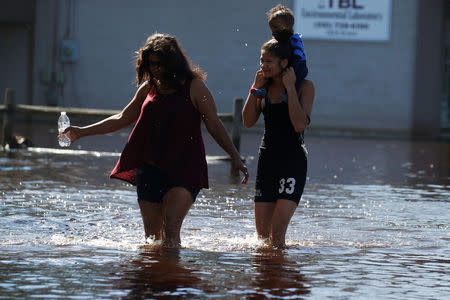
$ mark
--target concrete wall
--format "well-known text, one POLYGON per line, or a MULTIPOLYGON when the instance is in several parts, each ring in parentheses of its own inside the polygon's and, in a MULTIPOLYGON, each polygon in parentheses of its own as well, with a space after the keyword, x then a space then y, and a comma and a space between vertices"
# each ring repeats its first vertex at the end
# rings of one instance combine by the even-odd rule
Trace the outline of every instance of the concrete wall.
POLYGON ((35 19, 35 0, 10 0, 6 1, 0 1, 0 23, 33 23, 35 19))
POLYGON ((309 78, 314 81, 316 88, 316 101, 313 110, 312 123, 317 126, 324 127, 367 129, 384 129, 409 130, 411 126, 412 103, 414 88, 414 84, 417 1, 413 0, 407 1, 392 0, 391 39, 387 42, 363 42, 310 40, 304 36, 309 68, 309 78))
MULTIPOLYGON (((42 0, 30 1, 21 0, 15 7, 27 4, 34 12, 34 45, 28 46, 33 49, 33 66, 30 98, 25 95, 17 97, 31 99, 34 104, 53 104, 68 106, 120 109, 127 104, 135 92, 134 52, 140 47, 148 36, 156 31, 175 35, 193 61, 208 73, 207 84, 215 97, 219 112, 232 112, 232 98, 239 97, 246 98, 248 89, 259 66, 260 45, 271 37, 264 13, 280 1, 261 0, 257 2, 236 0, 222 1, 197 0, 188 2, 172 0, 160 1, 128 0, 42 0), (79 60, 74 63, 61 63, 61 42, 64 38, 76 41, 79 47, 79 60)), ((426 0, 392 0, 391 39, 386 42, 359 42, 312 40, 304 36, 309 68, 309 78, 316 84, 316 96, 311 125, 317 128, 400 131, 407 134, 422 124, 428 124, 439 110, 440 98, 438 90, 429 97, 433 113, 425 116, 422 121, 420 99, 424 97, 426 89, 440 87, 432 83, 443 77, 438 58, 432 61, 433 67, 419 61, 423 54, 439 56, 439 51, 431 52, 436 47, 442 47, 442 42, 434 36, 428 39, 427 47, 420 48, 418 32, 422 35, 432 35, 441 21, 433 19, 433 14, 438 13, 443 0, 436 0, 425 15, 420 5, 427 6, 426 0), (422 72, 430 78, 427 85, 417 89, 417 72, 422 72)), ((1 25, 1 40, 12 30, 1 25)), ((287 0, 280 2, 292 8, 295 0, 287 0)), ((33 14, 23 13, 17 19, 24 18, 33 19, 33 14)), ((436 124, 426 128, 426 132, 436 132, 436 124)), ((2 54, 2 64, 12 61, 2 54)), ((7 37, 8 42, 14 41, 7 37)))
MULTIPOLYGON (((134 53, 144 42, 147 36, 157 31, 175 35, 193 61, 205 70, 208 74, 207 84, 215 97, 219 112, 231 112, 233 97, 246 97, 255 73, 259 65, 259 49, 263 42, 271 37, 264 13, 275 4, 272 0, 259 1, 257 6, 251 1, 206 1, 181 2, 174 0, 161 1, 115 0, 109 1, 97 0, 61 1, 41 0, 37 3, 35 78, 39 77, 40 72, 61 71, 65 74, 66 82, 63 88, 59 87, 59 105, 120 109, 134 96, 135 89, 133 83, 135 75, 134 64, 134 53), (79 42, 79 62, 72 64, 63 64, 53 60, 54 55, 59 56, 59 41, 66 36, 79 42), (55 17, 58 25, 54 25, 55 17)), ((34 91, 36 104, 45 104, 47 86, 37 84, 34 91)))
POLYGON ((426 2, 420 2, 419 7, 417 34, 416 49, 417 53, 416 58, 415 86, 413 102, 414 109, 412 114, 413 118, 412 129, 415 136, 427 136, 438 137, 441 119, 442 102, 444 97, 444 73, 445 69, 444 52, 445 45, 444 36, 444 13, 445 6, 442 0, 426 2))
POLYGON ((31 49, 31 44, 30 32, 32 27, 22 23, 5 23, 0 26, 0 39, 1 43, 0 50, 0 64, 2 71, 0 71, 0 88, 1 104, 3 104, 3 96, 4 98, 6 88, 13 88, 15 91, 15 103, 26 104, 31 101, 30 84, 31 79, 29 77, 31 61, 30 53, 31 49))
POLYGON ((32 82, 31 73, 33 61, 33 31, 35 4, 35 0, 18 0, 14 1, 4 1, 0 2, 0 95, 2 103, 6 88, 13 88, 15 91, 15 100, 17 103, 26 104, 32 103, 32 82))

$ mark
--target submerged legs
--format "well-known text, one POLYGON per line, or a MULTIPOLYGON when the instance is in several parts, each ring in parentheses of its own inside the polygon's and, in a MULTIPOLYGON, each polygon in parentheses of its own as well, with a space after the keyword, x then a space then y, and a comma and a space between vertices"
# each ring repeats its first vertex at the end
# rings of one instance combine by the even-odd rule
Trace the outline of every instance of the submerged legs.
POLYGON ((278 247, 285 247, 285 236, 288 225, 296 209, 297 205, 294 201, 282 199, 279 199, 275 202, 255 202, 255 221, 258 238, 268 242, 271 246, 278 247))
POLYGON ((163 245, 169 247, 178 247, 181 245, 180 232, 183 221, 193 203, 192 195, 184 188, 180 187, 174 187, 165 194, 161 203, 156 203, 144 201, 139 201, 146 238, 153 236, 157 240, 162 241, 163 245))

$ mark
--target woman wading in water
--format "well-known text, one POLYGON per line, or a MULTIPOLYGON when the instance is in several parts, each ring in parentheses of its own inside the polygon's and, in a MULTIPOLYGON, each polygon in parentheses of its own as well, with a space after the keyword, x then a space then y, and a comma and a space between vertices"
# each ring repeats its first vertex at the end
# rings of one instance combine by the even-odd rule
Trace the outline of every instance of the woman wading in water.
POLYGON ((83 127, 71 126, 66 130, 72 142, 82 137, 110 133, 136 123, 118 162, 111 174, 111 178, 122 179, 136 186, 139 206, 141 211, 146 237, 153 237, 169 247, 180 247, 180 230, 185 217, 201 189, 208 188, 208 178, 205 152, 201 129, 202 119, 208 131, 219 145, 230 155, 232 167, 237 177, 240 170, 244 175, 241 183, 246 183, 248 178, 247 170, 217 115, 214 99, 204 83, 205 73, 197 67, 193 66, 175 38, 171 35, 155 33, 149 37, 146 42, 137 52, 136 70, 139 87, 134 97, 121 112, 92 125, 83 127))
POLYGON ((295 87, 296 77, 293 69, 290 65, 291 49, 288 43, 282 43, 272 39, 263 45, 261 51, 260 65, 261 69, 257 71, 254 81, 243 109, 243 118, 244 126, 248 128, 253 126, 257 121, 261 113, 264 115, 265 131, 259 150, 259 154, 254 205, 256 229, 259 238, 264 240, 274 247, 284 247, 287 228, 301 198, 306 180, 307 166, 306 149, 303 139, 303 132, 309 123, 314 99, 314 87, 311 81, 304 79, 297 91, 295 87))

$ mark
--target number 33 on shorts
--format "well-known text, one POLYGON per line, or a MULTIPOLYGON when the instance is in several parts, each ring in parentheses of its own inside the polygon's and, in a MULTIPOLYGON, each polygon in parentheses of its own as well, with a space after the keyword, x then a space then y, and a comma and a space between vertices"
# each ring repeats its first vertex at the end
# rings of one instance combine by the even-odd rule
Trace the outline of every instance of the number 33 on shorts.
POLYGON ((280 185, 279 190, 278 190, 280 194, 284 192, 288 193, 286 194, 291 194, 294 192, 295 186, 296 181, 295 178, 286 178, 288 179, 283 178, 279 180, 280 185))

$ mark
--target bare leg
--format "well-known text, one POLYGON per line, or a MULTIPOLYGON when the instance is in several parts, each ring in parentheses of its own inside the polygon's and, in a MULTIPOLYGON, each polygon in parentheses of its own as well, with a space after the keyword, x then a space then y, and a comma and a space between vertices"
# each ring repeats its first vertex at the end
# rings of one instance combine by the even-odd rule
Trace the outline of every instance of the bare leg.
POLYGON ((277 247, 285 247, 285 236, 287 229, 289 223, 297 207, 297 205, 294 201, 282 199, 278 199, 276 203, 275 208, 273 212, 271 226, 271 240, 272 246, 277 247))
POLYGON ((258 238, 264 240, 268 241, 270 238, 272 223, 272 217, 275 207, 275 203, 269 202, 255 202, 254 206, 255 218, 255 222, 258 238))
POLYGON ((157 240, 163 240, 163 207, 161 203, 154 203, 146 201, 138 201, 140 207, 142 219, 143 221, 145 233, 146 238, 153 236, 157 240))
POLYGON ((189 191, 182 187, 174 187, 167 192, 163 198, 164 229, 164 245, 171 247, 178 247, 181 245, 180 232, 183 221, 193 203, 193 198, 189 191))

